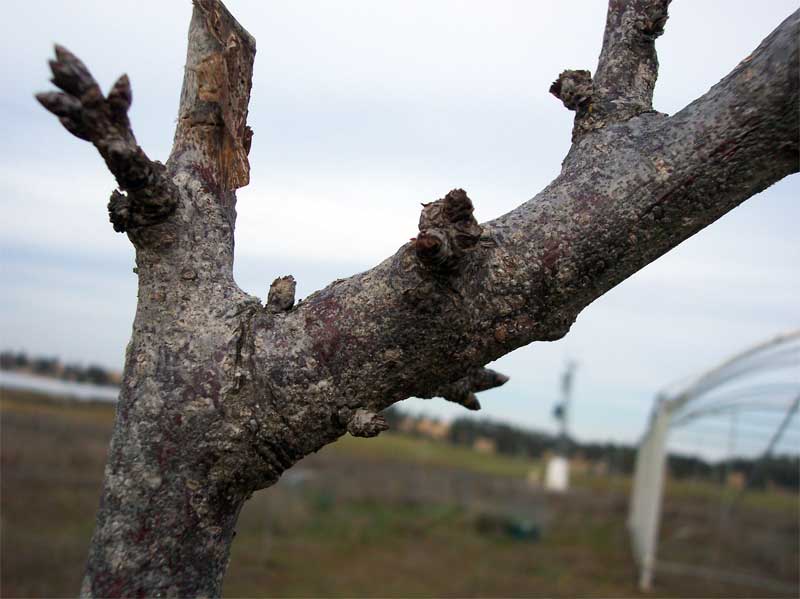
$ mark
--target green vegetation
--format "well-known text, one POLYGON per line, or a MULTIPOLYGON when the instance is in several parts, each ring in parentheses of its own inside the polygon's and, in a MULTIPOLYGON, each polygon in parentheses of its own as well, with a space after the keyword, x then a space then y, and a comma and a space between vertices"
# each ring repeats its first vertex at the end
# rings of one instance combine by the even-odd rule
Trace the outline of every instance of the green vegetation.
POLYGON ((346 435, 337 442, 324 450, 356 456, 370 460, 413 462, 421 466, 437 466, 463 469, 479 473, 501 476, 524 477, 534 468, 540 468, 541 463, 537 460, 492 453, 479 453, 467 447, 451 445, 443 442, 413 437, 395 433, 387 432, 374 439, 357 438, 346 435))

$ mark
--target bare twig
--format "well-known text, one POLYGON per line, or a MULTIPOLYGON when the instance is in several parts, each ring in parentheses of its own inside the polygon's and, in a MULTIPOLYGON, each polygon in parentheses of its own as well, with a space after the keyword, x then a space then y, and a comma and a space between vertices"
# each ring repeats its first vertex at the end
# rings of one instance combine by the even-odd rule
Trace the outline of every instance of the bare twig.
POLYGON ((52 81, 63 92, 44 92, 36 95, 37 100, 48 110, 57 116, 62 125, 72 134, 95 145, 124 193, 114 190, 108 205, 110 219, 116 231, 123 232, 164 222, 176 209, 178 198, 177 191, 161 163, 149 159, 137 143, 129 122, 127 113, 132 101, 132 92, 127 75, 122 75, 112 87, 107 97, 103 96, 99 86, 82 61, 62 46, 55 45, 56 60, 49 61, 53 76, 52 81))

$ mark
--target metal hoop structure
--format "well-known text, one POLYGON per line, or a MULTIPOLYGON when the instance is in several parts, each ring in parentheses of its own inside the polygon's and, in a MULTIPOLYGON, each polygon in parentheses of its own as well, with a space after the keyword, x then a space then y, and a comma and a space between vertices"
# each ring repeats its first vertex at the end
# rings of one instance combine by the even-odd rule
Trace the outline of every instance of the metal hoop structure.
MULTIPOLYGON (((632 486, 628 522, 633 552, 639 571, 639 587, 643 590, 650 590, 657 567, 668 571, 673 564, 658 562, 656 557, 665 479, 668 437, 671 433, 696 421, 727 413, 739 414, 772 411, 773 416, 767 425, 772 432, 764 446, 757 449, 754 457, 768 458, 784 436, 800 405, 800 330, 779 336, 740 353, 686 382, 666 388, 656 397, 647 430, 639 443, 632 486)), ((765 579, 760 586, 778 586, 765 579)))

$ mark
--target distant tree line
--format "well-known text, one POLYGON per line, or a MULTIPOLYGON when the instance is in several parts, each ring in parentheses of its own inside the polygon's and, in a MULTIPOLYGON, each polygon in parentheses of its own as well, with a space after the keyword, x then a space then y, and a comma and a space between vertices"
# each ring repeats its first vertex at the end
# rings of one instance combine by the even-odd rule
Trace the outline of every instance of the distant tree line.
MULTIPOLYGON (((549 452, 557 451, 560 443, 556 435, 514 426, 485 419, 457 418, 451 425, 449 439, 455 444, 472 446, 478 438, 488 438, 494 441, 497 451, 504 454, 540 458, 549 452)), ((590 462, 605 462, 609 473, 632 474, 637 449, 630 446, 611 443, 583 443, 568 437, 566 444, 567 455, 571 457, 579 456, 590 462)))
POLYGON ((553 435, 537 431, 518 428, 508 424, 496 422, 486 419, 457 418, 450 425, 449 439, 453 444, 473 446, 479 438, 490 439, 494 442, 496 449, 499 453, 536 458, 541 457, 545 452, 554 448, 556 439, 553 435))
POLYGON ((734 472, 741 473, 745 478, 747 486, 753 488, 765 488, 770 484, 794 490, 800 489, 800 456, 783 454, 747 459, 739 457, 714 463, 709 463, 695 456, 688 456, 677 454, 670 454, 668 463, 671 476, 678 478, 702 478, 723 481, 728 474, 734 472))
POLYGON ((92 364, 85 366, 74 364, 62 364, 57 357, 29 357, 25 352, 2 351, 0 355, 0 370, 28 372, 32 374, 65 380, 100 385, 110 385, 119 383, 119 375, 101 366, 92 364))
MULTIPOLYGON (((780 455, 748 459, 741 458, 711 463, 699 457, 672 453, 668 457, 668 468, 671 477, 682 479, 691 478, 724 482, 728 474, 733 472, 742 473, 749 488, 763 488, 771 484, 788 489, 800 490, 800 456, 780 455)), ((504 454, 539 459, 559 448, 557 436, 545 432, 527 429, 486 419, 462 418, 455 419, 450 425, 447 440, 453 444, 474 447, 478 440, 487 439, 492 441, 497 452, 504 454)), ((634 470, 637 448, 629 445, 612 443, 580 442, 571 438, 566 442, 567 452, 570 457, 579 457, 591 463, 605 463, 605 473, 631 475, 634 470)), ((400 430, 402 421, 413 417, 396 408, 391 408, 383 413, 392 430, 400 430)))

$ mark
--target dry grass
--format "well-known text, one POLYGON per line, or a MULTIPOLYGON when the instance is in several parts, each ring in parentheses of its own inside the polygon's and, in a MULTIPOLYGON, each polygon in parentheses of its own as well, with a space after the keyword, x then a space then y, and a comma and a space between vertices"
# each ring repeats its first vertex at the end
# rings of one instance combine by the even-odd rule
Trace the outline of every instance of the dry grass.
MULTIPOLYGON (((396 597, 451 596, 637 596, 624 523, 627 508, 626 481, 582 481, 584 485, 565 497, 551 496, 526 486, 523 476, 533 464, 524 460, 476 454, 468 450, 389 434, 374 440, 345 439, 297 465, 277 486, 256 494, 242 513, 225 588, 225 596, 373 596, 396 597), (535 523, 542 535, 538 541, 521 540, 502 531, 504 522, 535 523), (479 526, 486 522, 502 523, 497 526, 479 526)), ((56 402, 32 394, 3 392, 0 402, 2 465, 0 552, 0 593, 4 597, 73 596, 77 593, 93 522, 113 414, 110 406, 56 402)), ((658 596, 752 596, 763 592, 674 577, 659 582, 658 596)))

